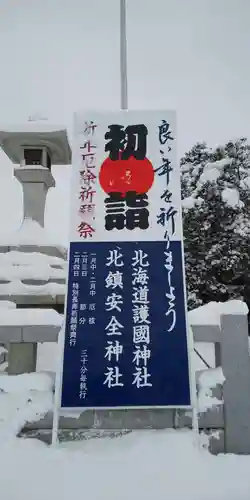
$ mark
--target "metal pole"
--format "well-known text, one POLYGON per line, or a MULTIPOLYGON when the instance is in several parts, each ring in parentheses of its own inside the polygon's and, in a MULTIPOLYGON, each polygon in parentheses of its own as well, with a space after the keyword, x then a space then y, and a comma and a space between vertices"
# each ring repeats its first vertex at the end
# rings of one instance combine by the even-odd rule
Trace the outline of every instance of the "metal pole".
POLYGON ((126 28, 126 0, 120 0, 120 72, 121 94, 121 109, 128 109, 128 101, 127 68, 127 51, 126 28))

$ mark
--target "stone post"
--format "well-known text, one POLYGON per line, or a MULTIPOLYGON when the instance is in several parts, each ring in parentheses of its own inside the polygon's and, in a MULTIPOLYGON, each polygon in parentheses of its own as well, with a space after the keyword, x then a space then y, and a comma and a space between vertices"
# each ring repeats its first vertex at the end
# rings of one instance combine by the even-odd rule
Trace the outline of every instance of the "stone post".
POLYGON ((225 426, 225 449, 226 453, 250 454, 250 363, 248 339, 248 324, 247 313, 236 313, 221 314, 221 356, 222 368, 225 379, 223 387, 224 410, 225 426))
POLYGON ((11 375, 19 375, 19 374, 36 372, 37 352, 37 343, 33 343, 29 342, 29 343, 9 343, 8 360, 8 374, 11 375))
POLYGON ((55 181, 49 169, 39 166, 33 166, 29 167, 25 166, 26 167, 18 167, 14 169, 14 176, 18 179, 22 186, 23 192, 23 220, 28 219, 35 221, 42 227, 44 227, 44 220, 46 199, 48 190, 51 187, 55 187, 55 181))

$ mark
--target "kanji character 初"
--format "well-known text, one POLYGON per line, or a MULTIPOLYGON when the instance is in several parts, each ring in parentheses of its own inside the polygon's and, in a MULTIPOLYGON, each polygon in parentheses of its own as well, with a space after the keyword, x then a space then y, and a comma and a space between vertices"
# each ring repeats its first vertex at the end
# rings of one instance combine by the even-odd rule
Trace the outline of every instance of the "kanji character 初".
POLYGON ((116 289, 117 288, 123 289, 123 273, 121 273, 121 272, 117 270, 113 272, 111 271, 109 271, 108 275, 105 279, 106 284, 106 288, 116 289))
POLYGON ((89 237, 92 237, 95 230, 91 225, 85 222, 81 222, 78 226, 77 230, 81 238, 82 237, 85 239, 89 237))
POLYGON ((166 120, 162 119, 162 124, 158 126, 159 130, 159 141, 161 145, 163 145, 169 140, 174 140, 174 137, 172 137, 170 129, 170 125, 166 120))
POLYGON ((125 385, 119 380, 121 379, 123 375, 120 373, 118 365, 114 367, 107 367, 107 372, 104 374, 106 378, 105 379, 103 383, 103 385, 107 385, 109 387, 108 388, 120 386, 121 387, 125 385))
POLYGON ((147 128, 144 124, 132 125, 128 125, 124 131, 124 126, 116 124, 112 124, 114 125, 109 125, 109 131, 105 135, 105 139, 109 141, 105 146, 105 151, 109 151, 111 160, 118 160, 120 159, 125 160, 133 156, 138 160, 142 160, 145 158, 147 150, 147 136, 148 132, 147 128))
POLYGON ((121 330, 121 329, 125 327, 120 323, 119 322, 115 316, 112 316, 111 319, 105 329, 106 332, 107 330, 107 336, 118 335, 122 335, 121 330))
POLYGON ((140 343, 144 343, 148 344, 150 341, 150 329, 149 325, 141 324, 139 325, 137 325, 133 326, 133 343, 136 344, 140 343))
MULTIPOLYGON (((173 167, 171 166, 171 162, 168 158, 164 158, 164 156, 162 159, 163 163, 158 167, 155 170, 154 168, 154 172, 157 172, 159 176, 166 176, 167 185, 169 184, 170 180, 170 174, 173 170, 173 167)), ((163 151, 159 151, 163 154, 165 153, 163 151)))
POLYGON ((149 377, 150 379, 151 375, 152 374, 148 373, 146 365, 142 367, 136 367, 135 370, 136 370, 134 374, 133 373, 134 379, 131 385, 136 385, 137 388, 146 387, 152 387, 152 383, 149 382, 149 377))
POLYGON ((106 266, 108 267, 112 265, 113 265, 116 267, 123 267, 124 265, 124 261, 122 260, 123 256, 121 252, 120 252, 116 249, 112 250, 109 250, 109 255, 106 260, 106 266))
POLYGON ((139 268, 135 268, 133 273, 132 274, 133 278, 132 281, 132 285, 134 285, 134 286, 138 284, 142 285, 146 285, 148 284, 149 276, 147 270, 140 267, 139 268))
POLYGON ((112 294, 108 296, 105 303, 106 309, 106 311, 118 310, 116 311, 121 312, 121 307, 119 306, 123 304, 123 298, 122 296, 115 293, 112 293, 112 294))
POLYGON ((135 254, 133 258, 132 256, 132 266, 134 267, 138 265, 141 267, 147 267, 149 266, 148 255, 147 253, 140 249, 134 251, 135 254))
POLYGON ((141 362, 145 365, 143 366, 147 366, 147 363, 151 356, 151 351, 145 344, 141 346, 135 346, 136 350, 132 353, 134 354, 133 363, 136 363, 137 366, 140 366, 140 362, 141 362))
POLYGON ((132 308, 133 315, 133 319, 134 323, 138 323, 140 324, 142 323, 149 324, 152 322, 148 319, 149 317, 149 308, 147 305, 143 304, 133 304, 133 310, 132 308))
POLYGON ((123 345, 117 340, 113 341, 107 341, 107 345, 105 348, 106 351, 105 358, 108 358, 109 363, 114 355, 115 359, 117 363, 119 360, 120 355, 123 353, 123 345))

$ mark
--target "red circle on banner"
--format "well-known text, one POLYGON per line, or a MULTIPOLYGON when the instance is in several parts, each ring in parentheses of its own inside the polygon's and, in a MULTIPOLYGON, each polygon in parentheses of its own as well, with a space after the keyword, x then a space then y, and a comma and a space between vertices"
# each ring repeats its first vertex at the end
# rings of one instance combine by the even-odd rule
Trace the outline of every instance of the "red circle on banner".
POLYGON ((106 193, 117 192, 124 194, 130 191, 135 191, 138 193, 147 193, 153 184, 154 178, 154 170, 151 162, 146 158, 142 160, 137 160, 132 156, 126 160, 111 160, 110 158, 106 158, 102 164, 99 175, 99 181, 102 188, 106 193))

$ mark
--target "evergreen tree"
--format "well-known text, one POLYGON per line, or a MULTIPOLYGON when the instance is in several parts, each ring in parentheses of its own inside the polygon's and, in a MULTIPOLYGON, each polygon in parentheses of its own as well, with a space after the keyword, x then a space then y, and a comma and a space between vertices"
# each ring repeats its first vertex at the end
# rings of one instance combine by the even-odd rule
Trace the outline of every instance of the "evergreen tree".
POLYGON ((235 142, 230 142, 223 148, 218 148, 214 151, 207 148, 206 144, 197 144, 184 157, 181 161, 182 180, 183 212, 183 221, 185 252, 185 263, 188 293, 188 307, 192 308, 212 300, 223 301, 235 297, 242 297, 250 306, 250 168, 250 147, 245 139, 241 139, 235 142))

